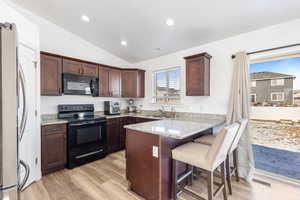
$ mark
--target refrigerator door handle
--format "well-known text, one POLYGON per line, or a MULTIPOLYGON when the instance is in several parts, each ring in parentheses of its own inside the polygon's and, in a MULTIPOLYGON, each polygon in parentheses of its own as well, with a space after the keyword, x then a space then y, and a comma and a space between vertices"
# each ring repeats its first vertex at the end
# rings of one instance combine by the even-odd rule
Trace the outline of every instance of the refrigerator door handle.
POLYGON ((18 191, 21 191, 25 185, 29 177, 30 172, 30 168, 28 164, 27 164, 22 160, 20 160, 20 166, 23 166, 25 170, 25 175, 23 180, 21 182, 19 177, 18 191))
POLYGON ((19 140, 21 141, 24 134, 27 120, 28 116, 27 105, 26 86, 26 82, 24 72, 21 65, 19 65, 19 78, 21 86, 23 93, 23 109, 21 121, 20 126, 20 131, 19 140))

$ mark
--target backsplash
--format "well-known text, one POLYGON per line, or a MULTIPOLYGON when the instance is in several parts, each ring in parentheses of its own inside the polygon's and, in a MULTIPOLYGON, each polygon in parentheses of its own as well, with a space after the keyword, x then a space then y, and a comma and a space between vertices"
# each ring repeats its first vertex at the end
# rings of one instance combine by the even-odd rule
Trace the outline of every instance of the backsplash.
POLYGON ((65 95, 61 96, 41 96, 41 115, 48 114, 56 114, 57 112, 57 106, 60 104, 94 104, 95 108, 95 111, 104 111, 104 101, 108 101, 112 100, 121 102, 121 107, 122 109, 126 109, 127 105, 127 99, 121 98, 113 98, 93 97, 89 96, 69 95, 65 95))

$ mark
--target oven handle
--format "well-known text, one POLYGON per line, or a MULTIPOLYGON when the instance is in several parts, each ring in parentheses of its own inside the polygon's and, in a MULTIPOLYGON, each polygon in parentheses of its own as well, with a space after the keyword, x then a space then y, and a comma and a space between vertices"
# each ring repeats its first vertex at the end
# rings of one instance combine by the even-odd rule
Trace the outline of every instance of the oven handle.
POLYGON ((106 123, 106 120, 102 120, 100 121, 93 121, 87 122, 75 123, 71 123, 68 125, 73 126, 80 126, 94 124, 106 123))

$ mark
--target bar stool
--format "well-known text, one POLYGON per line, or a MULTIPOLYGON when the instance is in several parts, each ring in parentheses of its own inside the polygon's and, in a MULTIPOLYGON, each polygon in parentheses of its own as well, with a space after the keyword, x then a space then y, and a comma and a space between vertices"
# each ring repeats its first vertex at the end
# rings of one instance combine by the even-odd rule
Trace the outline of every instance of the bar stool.
MULTIPOLYGON (((176 164, 178 160, 189 165, 195 167, 199 168, 204 171, 207 175, 208 200, 212 200, 222 192, 223 194, 224 200, 227 200, 226 184, 225 169, 225 162, 227 155, 229 149, 240 126, 239 122, 234 124, 227 126, 221 130, 214 141, 213 145, 208 145, 192 142, 182 145, 172 150, 172 175, 173 173, 172 182, 172 198, 175 200, 177 199, 178 191, 178 185, 183 179, 192 177, 193 173, 188 172, 180 177, 177 177, 176 168, 176 164), (221 180, 222 180, 221 184, 217 184, 218 188, 216 191, 213 191, 214 180, 213 179, 213 174, 217 167, 221 167, 221 180)), ((185 192, 197 198, 203 199, 192 191, 181 187, 181 191, 185 192)))
MULTIPOLYGON (((248 120, 246 119, 242 119, 238 122, 240 123, 240 127, 234 139, 232 144, 229 149, 226 161, 226 176, 229 193, 230 194, 232 194, 232 189, 231 178, 233 174, 235 174, 236 180, 238 183, 239 181, 238 162, 238 153, 237 149, 239 141, 247 126, 248 122, 248 120), (233 165, 231 168, 230 163, 230 158, 232 154, 233 160, 233 165)), ((194 142, 195 142, 207 145, 212 145, 214 142, 217 136, 211 135, 208 135, 195 139, 194 142)))

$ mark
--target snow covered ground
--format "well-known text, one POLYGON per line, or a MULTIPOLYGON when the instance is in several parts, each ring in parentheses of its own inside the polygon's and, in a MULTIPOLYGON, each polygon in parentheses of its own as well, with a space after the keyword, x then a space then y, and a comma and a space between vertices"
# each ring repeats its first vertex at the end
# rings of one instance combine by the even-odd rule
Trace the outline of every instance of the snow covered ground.
POLYGON ((249 129, 253 139, 253 144, 256 144, 277 149, 281 149, 289 151, 298 152, 300 152, 300 124, 298 123, 292 124, 276 122, 272 122, 259 120, 259 121, 255 120, 251 120, 250 122, 249 129))

